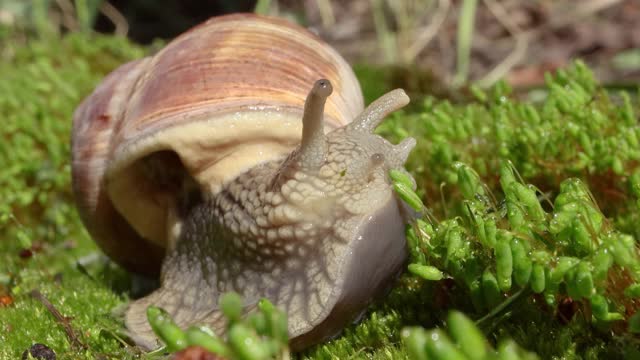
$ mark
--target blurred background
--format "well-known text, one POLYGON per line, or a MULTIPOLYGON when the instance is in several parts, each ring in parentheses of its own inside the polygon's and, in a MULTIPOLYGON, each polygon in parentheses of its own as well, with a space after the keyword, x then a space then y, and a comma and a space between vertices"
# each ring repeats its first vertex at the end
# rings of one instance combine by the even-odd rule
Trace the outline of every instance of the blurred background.
POLYGON ((600 80, 611 86, 634 87, 640 79, 640 0, 350 0, 283 0, 279 1, 223 0, 0 0, 0 51, 8 51, 2 43, 19 41, 33 36, 53 36, 72 31, 90 31, 119 34, 141 44, 163 43, 196 24, 216 15, 252 11, 288 18, 310 29, 332 44, 352 63, 375 67, 388 67, 386 73, 402 86, 414 89, 457 86, 470 81, 486 87, 504 77, 513 87, 533 87, 544 82, 544 72, 565 66, 573 59, 580 58, 590 65, 600 80))

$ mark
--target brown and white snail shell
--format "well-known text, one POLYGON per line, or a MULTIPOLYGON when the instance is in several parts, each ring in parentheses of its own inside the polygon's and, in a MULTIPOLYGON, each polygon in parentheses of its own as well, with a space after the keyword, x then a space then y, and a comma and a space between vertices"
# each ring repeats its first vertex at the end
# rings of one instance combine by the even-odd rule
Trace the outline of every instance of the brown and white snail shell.
POLYGON ((395 146, 371 132, 386 115, 409 102, 403 90, 393 90, 364 110, 361 89, 351 69, 335 50, 306 30, 279 19, 243 14, 214 18, 181 35, 155 55, 125 64, 111 73, 77 109, 74 116, 72 140, 73 187, 78 207, 87 229, 108 256, 132 272, 160 275, 161 287, 145 298, 132 302, 127 311, 125 322, 136 342, 149 349, 158 345, 145 317, 146 306, 154 304, 167 310, 182 327, 200 322, 221 331, 224 325, 217 307, 219 295, 230 290, 242 294, 247 312, 264 296, 288 312, 292 348, 299 349, 332 336, 364 310, 370 299, 381 292, 398 272, 406 256, 402 205, 393 193, 387 173, 392 168, 401 169, 415 141, 410 138, 395 146))

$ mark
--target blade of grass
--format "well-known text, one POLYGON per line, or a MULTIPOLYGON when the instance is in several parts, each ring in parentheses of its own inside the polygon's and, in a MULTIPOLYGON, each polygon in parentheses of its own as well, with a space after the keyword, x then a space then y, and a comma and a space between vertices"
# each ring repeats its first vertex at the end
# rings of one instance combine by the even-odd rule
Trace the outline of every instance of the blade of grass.
POLYGON ((477 7, 477 0, 464 0, 462 5, 458 24, 457 43, 457 66, 453 81, 453 86, 460 86, 467 81, 469 72, 470 54, 472 37, 473 33, 476 9, 477 7))

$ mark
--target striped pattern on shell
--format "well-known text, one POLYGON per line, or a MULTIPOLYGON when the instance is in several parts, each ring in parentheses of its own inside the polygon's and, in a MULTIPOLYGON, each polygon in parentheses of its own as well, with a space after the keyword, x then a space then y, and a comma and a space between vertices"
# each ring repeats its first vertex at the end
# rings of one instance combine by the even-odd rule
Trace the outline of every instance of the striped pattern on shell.
POLYGON ((167 161, 167 166, 183 166, 205 193, 215 194, 223 184, 257 164, 283 157, 300 142, 302 112, 306 95, 317 79, 328 78, 335 89, 325 108, 326 131, 345 125, 363 110, 363 102, 360 88, 350 67, 338 53, 312 33, 283 20, 246 14, 213 18, 178 37, 155 55, 126 64, 112 72, 79 107, 74 115, 72 153, 74 193, 84 222, 92 235, 108 255, 130 270, 152 274, 157 273, 167 242, 167 210, 175 199, 177 189, 155 183, 142 163, 153 154, 162 154, 159 161, 167 161))

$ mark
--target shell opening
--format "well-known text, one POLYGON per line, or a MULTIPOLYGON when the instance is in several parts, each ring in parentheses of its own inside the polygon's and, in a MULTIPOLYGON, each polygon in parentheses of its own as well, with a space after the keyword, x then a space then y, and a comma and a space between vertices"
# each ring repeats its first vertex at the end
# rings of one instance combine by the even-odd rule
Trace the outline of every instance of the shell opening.
POLYGON ((141 237, 149 240, 155 244, 162 246, 167 243, 168 210, 174 208, 186 190, 187 184, 193 184, 185 167, 177 153, 169 150, 162 150, 147 155, 138 161, 132 164, 124 171, 120 172, 118 176, 109 180, 108 190, 115 206, 134 228, 141 237))

